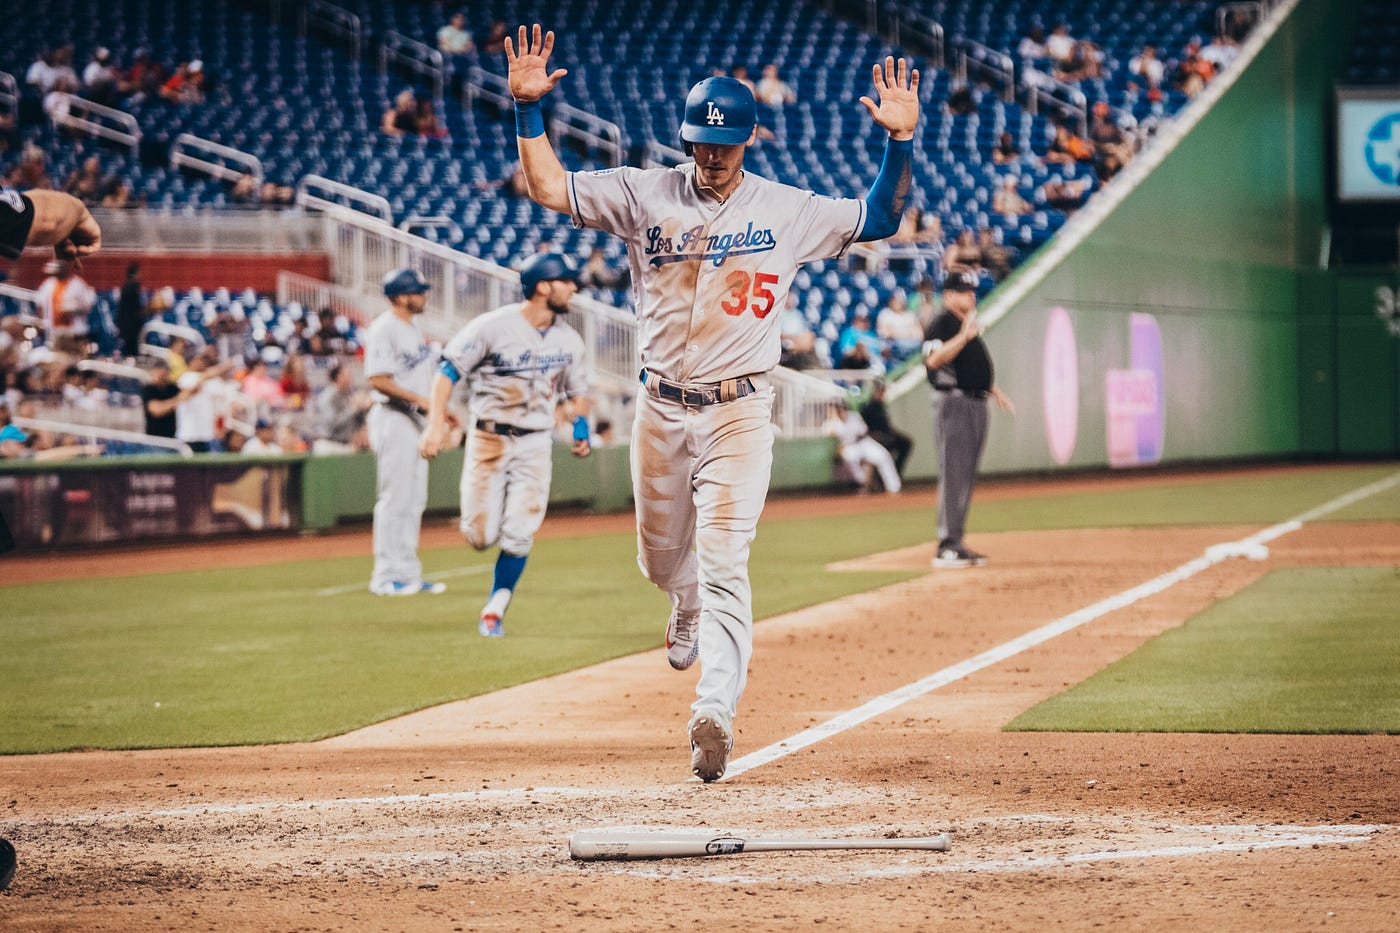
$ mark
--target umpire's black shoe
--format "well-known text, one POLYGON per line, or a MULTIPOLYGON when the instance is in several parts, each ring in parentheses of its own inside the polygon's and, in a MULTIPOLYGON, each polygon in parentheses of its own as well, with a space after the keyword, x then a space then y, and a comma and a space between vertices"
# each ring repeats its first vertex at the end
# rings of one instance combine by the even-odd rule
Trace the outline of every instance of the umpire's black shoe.
POLYGON ((944 546, 939 549, 932 563, 935 568, 962 568, 985 565, 989 560, 986 556, 961 546, 944 546))

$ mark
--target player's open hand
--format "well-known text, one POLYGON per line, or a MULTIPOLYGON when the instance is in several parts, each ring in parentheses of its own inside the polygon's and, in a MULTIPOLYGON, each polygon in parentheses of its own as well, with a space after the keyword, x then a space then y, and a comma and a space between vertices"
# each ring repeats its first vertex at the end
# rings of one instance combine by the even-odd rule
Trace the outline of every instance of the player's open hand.
POLYGON ((882 64, 875 64, 872 69, 873 80, 879 100, 878 104, 868 96, 861 96, 860 101, 870 113, 875 123, 888 131, 892 138, 903 140, 911 139, 918 122, 920 109, 918 96, 919 74, 918 69, 910 69, 905 59, 901 57, 897 62, 892 56, 887 56, 882 64))
POLYGON ((542 33, 542 27, 536 22, 527 39, 527 26, 519 26, 517 43, 513 44, 509 35, 504 39, 505 51, 508 62, 508 84, 513 97, 519 101, 535 101, 551 91, 560 79, 567 74, 567 69, 558 69, 549 73, 547 65, 554 46, 554 35, 552 31, 542 33))
POLYGON ((427 460, 433 460, 442 449, 444 445, 448 428, 447 424, 445 422, 435 425, 431 425, 424 430, 420 436, 419 451, 421 457, 427 460))

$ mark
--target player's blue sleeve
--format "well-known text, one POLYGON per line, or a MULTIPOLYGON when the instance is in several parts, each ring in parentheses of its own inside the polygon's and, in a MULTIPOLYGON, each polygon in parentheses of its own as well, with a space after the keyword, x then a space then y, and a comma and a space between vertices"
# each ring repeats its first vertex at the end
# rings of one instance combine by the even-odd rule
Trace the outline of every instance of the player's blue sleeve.
POLYGON ((454 386, 461 378, 461 374, 451 361, 443 358, 438 365, 438 372, 447 378, 454 386))
POLYGON ((892 138, 888 141, 880 170, 865 200, 867 205, 867 216, 857 241, 866 242, 887 238, 897 232, 912 182, 912 158, 913 140, 896 140, 892 138))

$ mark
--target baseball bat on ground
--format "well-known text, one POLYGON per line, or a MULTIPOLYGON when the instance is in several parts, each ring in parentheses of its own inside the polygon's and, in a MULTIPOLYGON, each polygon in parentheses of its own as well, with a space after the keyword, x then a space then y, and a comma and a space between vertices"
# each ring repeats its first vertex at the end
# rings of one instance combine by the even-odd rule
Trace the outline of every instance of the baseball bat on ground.
POLYGON ((576 831, 569 837, 569 854, 574 860, 625 860, 694 857, 770 851, 881 849, 911 849, 945 851, 951 846, 951 835, 945 832, 931 837, 905 838, 851 838, 819 839, 794 837, 721 835, 701 830, 650 832, 602 829, 576 831))

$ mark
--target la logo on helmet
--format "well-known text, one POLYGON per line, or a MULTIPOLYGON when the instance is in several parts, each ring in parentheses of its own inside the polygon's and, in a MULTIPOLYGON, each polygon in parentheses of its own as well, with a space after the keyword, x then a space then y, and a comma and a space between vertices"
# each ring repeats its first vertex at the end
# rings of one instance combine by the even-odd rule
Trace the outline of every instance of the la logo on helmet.
POLYGON ((724 125, 725 121, 723 113, 719 111, 713 101, 707 101, 707 124, 712 125, 724 125))

